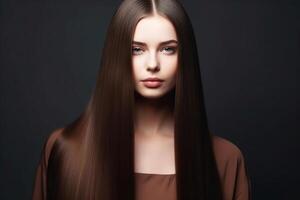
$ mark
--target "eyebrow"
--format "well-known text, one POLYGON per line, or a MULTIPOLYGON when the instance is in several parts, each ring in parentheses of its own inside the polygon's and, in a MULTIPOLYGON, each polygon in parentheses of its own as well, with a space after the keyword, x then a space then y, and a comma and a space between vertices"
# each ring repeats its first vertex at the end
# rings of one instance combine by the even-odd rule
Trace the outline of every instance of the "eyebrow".
MULTIPOLYGON (((165 45, 171 43, 176 43, 177 44, 178 43, 177 40, 167 40, 169 41, 164 41, 159 43, 159 45, 165 45)), ((146 43, 141 42, 137 41, 133 41, 132 43, 137 45, 146 46, 146 43)))

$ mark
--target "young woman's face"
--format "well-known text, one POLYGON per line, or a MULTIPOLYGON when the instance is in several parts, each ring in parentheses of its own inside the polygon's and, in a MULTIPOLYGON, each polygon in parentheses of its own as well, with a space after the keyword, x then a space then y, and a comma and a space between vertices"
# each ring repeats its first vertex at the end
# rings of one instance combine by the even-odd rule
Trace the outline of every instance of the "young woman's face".
POLYGON ((178 64, 178 48, 176 31, 171 22, 167 19, 157 15, 141 19, 136 27, 132 44, 132 55, 133 73, 135 85, 135 90, 141 95, 147 98, 157 98, 162 96, 175 87, 176 79, 175 80, 178 64), (154 78, 154 80, 145 80, 150 78, 154 78))

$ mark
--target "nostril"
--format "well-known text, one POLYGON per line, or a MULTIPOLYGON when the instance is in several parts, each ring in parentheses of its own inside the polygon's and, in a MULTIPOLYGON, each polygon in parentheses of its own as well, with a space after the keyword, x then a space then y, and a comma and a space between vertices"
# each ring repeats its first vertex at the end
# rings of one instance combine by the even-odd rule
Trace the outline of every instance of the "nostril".
POLYGON ((157 71, 161 68, 157 65, 153 67, 150 67, 148 66, 147 70, 153 71, 157 71))

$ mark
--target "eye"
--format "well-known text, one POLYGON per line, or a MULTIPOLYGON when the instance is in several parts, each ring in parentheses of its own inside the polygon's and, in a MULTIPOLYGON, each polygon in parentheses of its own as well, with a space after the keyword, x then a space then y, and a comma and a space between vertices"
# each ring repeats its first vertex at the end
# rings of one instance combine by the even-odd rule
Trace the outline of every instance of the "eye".
POLYGON ((166 50, 164 51, 168 54, 172 54, 176 52, 176 47, 166 47, 162 48, 162 51, 166 50))
POLYGON ((133 54, 136 55, 141 54, 143 50, 144 49, 142 49, 138 47, 133 47, 132 50, 133 54))

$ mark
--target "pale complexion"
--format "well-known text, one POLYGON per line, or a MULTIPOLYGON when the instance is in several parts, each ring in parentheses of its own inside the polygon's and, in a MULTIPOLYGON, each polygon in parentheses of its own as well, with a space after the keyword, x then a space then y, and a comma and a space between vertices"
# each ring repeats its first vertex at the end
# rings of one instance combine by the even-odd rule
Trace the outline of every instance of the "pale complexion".
POLYGON ((135 90, 140 97, 136 100, 135 109, 135 172, 153 174, 175 174, 174 148, 174 119, 172 109, 165 97, 167 93, 175 87, 176 74, 178 66, 178 48, 177 37, 175 29, 171 22, 167 19, 159 15, 155 15, 142 19, 137 25, 134 34, 132 48, 132 66, 135 85, 135 90), (149 88, 141 81, 150 77, 156 77, 163 80, 162 84, 156 88, 149 88))

